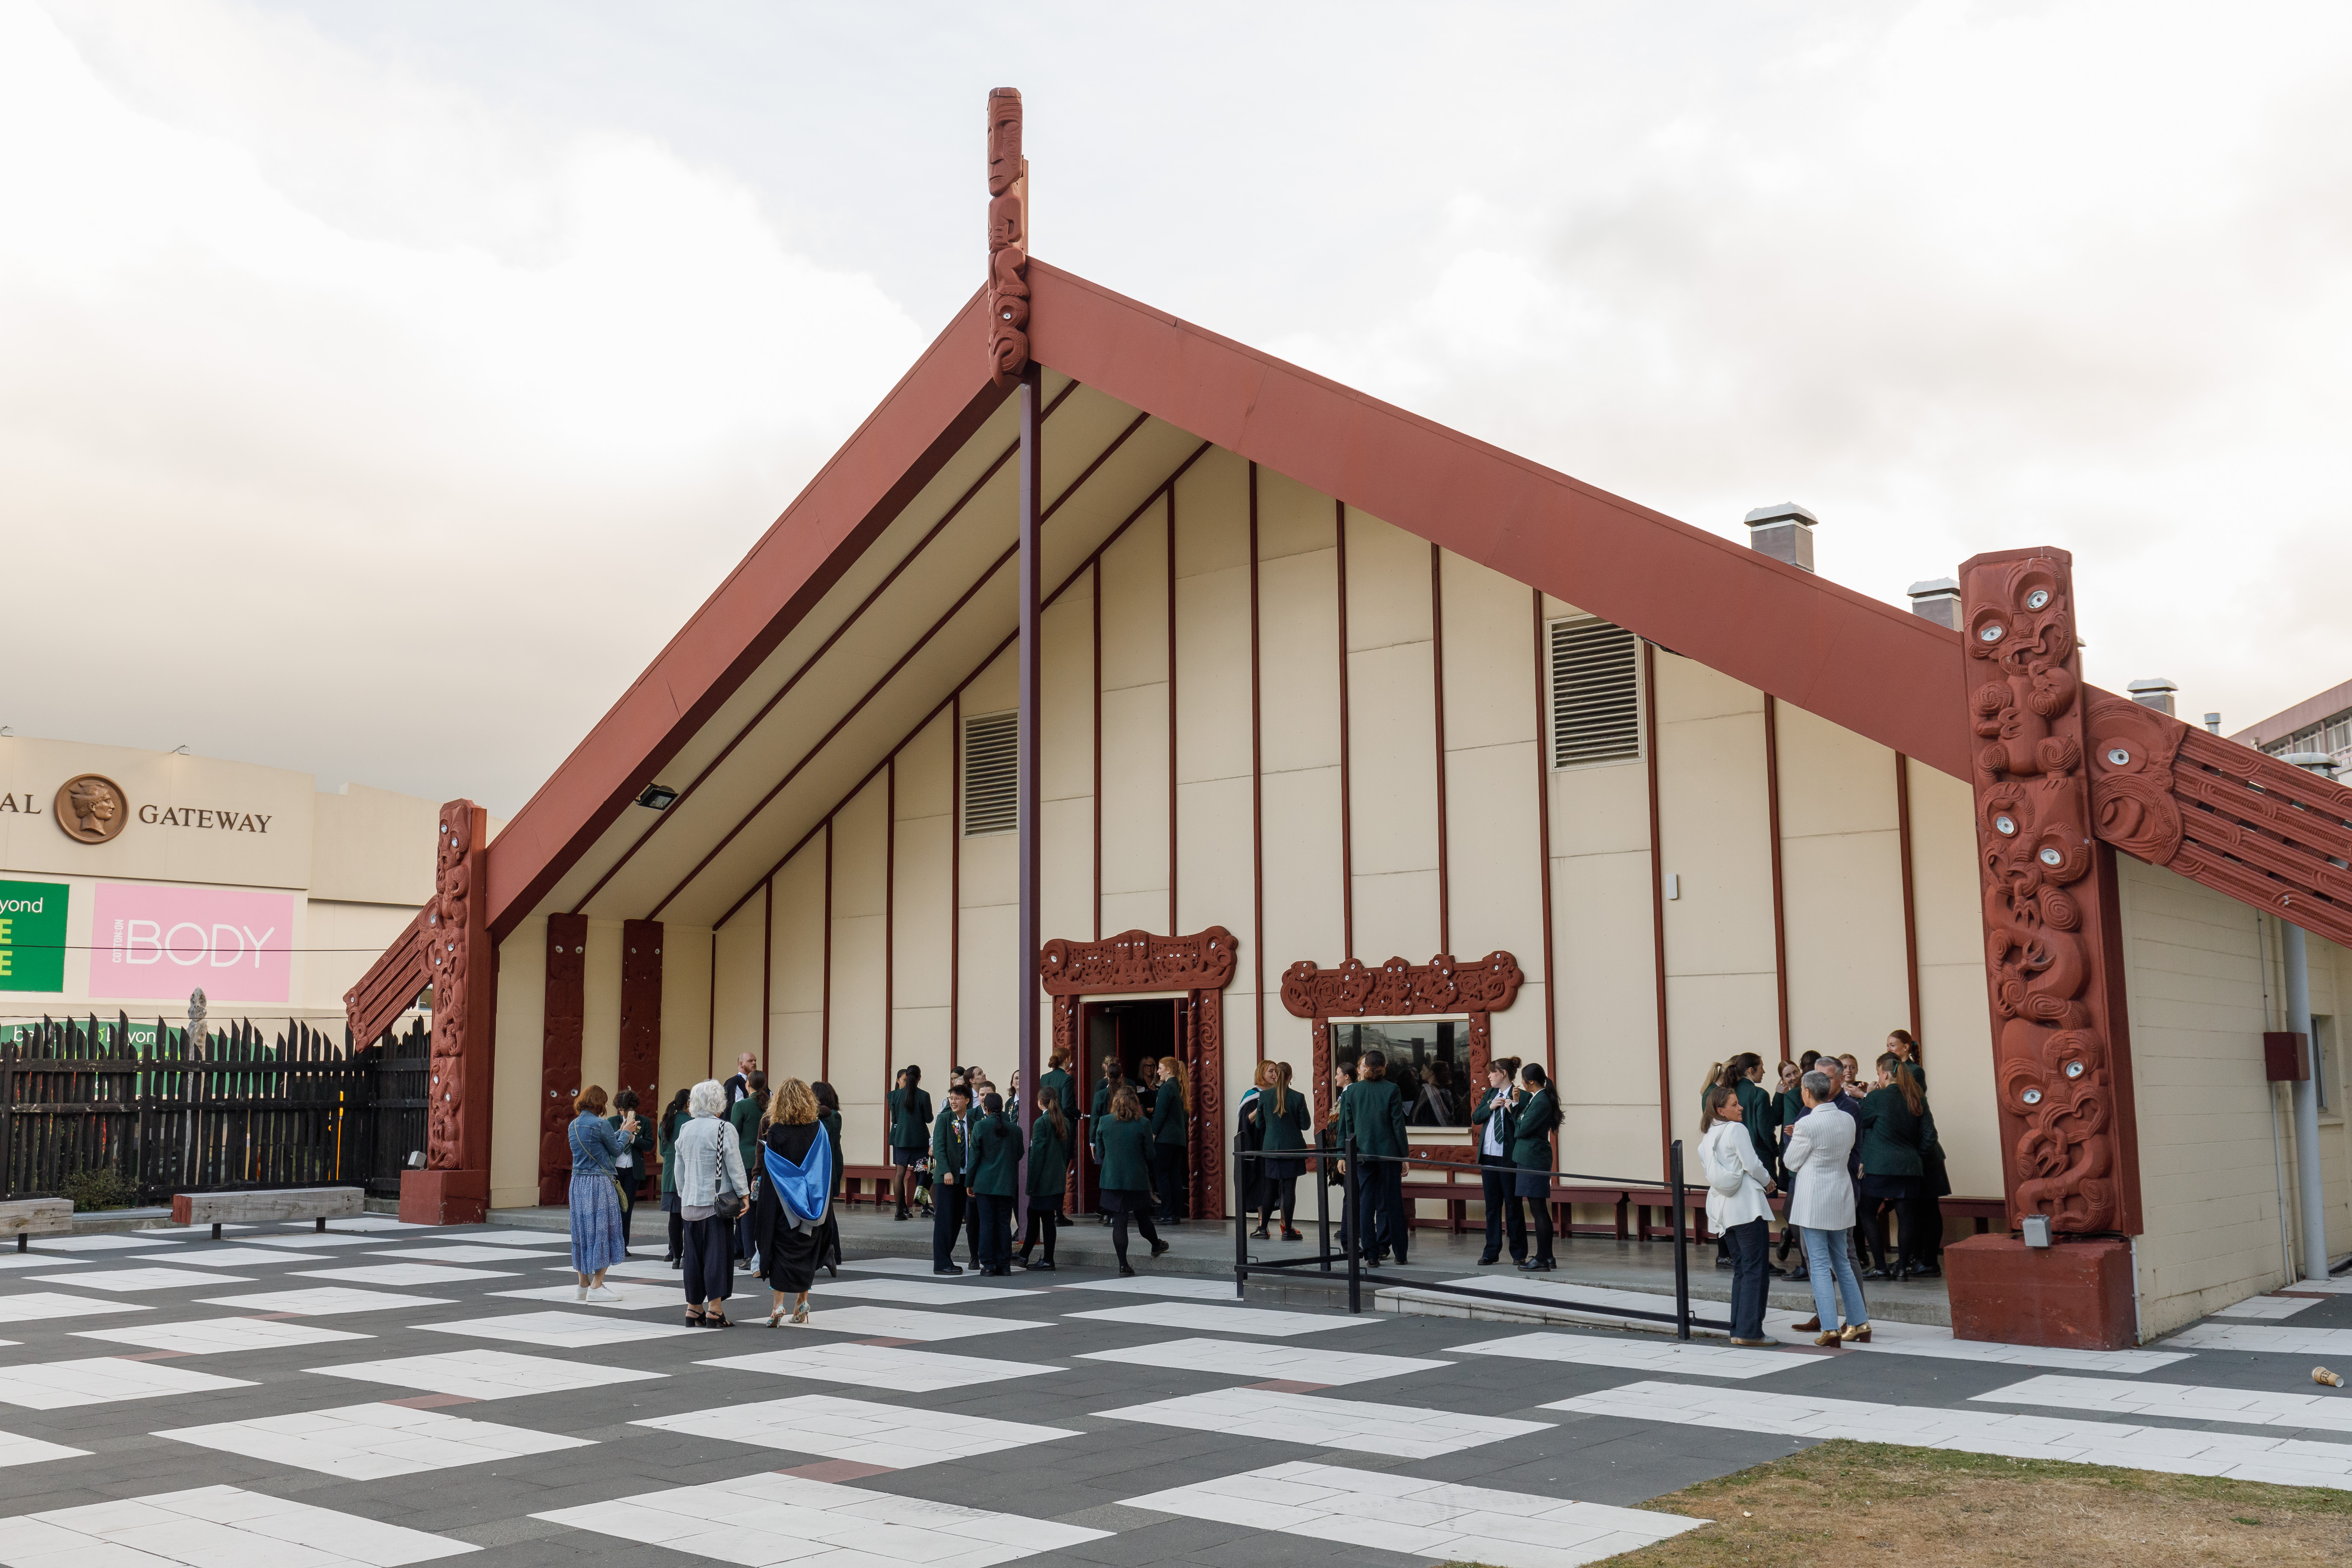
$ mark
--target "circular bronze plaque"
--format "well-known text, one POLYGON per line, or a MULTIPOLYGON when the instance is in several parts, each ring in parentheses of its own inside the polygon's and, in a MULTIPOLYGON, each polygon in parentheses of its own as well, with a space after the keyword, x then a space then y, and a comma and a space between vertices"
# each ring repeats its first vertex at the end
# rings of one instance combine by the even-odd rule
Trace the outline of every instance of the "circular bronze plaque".
POLYGON ((103 775, 83 774, 68 781, 58 792, 54 805, 55 819, 62 831, 78 841, 91 844, 107 842, 120 834, 128 822, 131 808, 126 795, 119 784, 103 775))

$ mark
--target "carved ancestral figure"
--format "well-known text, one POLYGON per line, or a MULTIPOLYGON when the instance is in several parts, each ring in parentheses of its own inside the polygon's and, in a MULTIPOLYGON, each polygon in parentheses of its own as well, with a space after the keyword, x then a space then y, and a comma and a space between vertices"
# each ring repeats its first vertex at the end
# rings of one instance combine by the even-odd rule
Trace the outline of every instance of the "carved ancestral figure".
POLYGON ((1975 771, 1988 971, 2004 1110, 2015 1121, 2011 1148, 2016 1212, 2047 1214, 2060 1231, 2092 1232, 2116 1228, 2119 1221, 2113 1163, 2110 1054, 2095 997, 2101 958, 2086 928, 2079 885, 2097 868, 2083 742, 2084 717, 2067 568, 2063 556, 2031 554, 1981 558, 1964 569, 1971 714, 1979 746, 1975 771))
POLYGON ((432 1169, 465 1169, 464 1026, 467 1009, 468 916, 473 897, 474 808, 462 800, 443 807, 436 868, 436 890, 421 934, 427 952, 426 970, 433 991, 433 1028, 430 1058, 427 1164, 432 1169))
POLYGON ((1025 278, 1028 258, 1026 163, 1023 153, 1023 100, 1017 89, 996 89, 990 93, 988 107, 989 274, 988 300, 991 320, 990 355, 994 379, 1000 386, 1018 379, 1029 363, 1030 291, 1025 278))

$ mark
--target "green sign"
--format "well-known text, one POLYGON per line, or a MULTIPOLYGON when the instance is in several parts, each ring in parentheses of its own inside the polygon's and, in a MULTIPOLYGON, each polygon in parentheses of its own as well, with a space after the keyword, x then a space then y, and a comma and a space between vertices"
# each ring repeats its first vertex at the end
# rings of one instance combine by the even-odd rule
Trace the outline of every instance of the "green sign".
POLYGON ((0 991, 62 992, 68 894, 68 885, 0 880, 0 991))

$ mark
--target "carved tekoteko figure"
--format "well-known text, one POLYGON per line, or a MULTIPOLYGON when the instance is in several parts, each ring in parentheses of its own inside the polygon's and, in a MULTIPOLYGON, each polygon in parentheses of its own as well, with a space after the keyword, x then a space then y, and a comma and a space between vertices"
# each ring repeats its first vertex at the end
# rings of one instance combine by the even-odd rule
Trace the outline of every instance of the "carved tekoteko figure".
POLYGON ((1025 278, 1028 261, 1027 167, 1023 153, 1023 100, 1017 89, 996 89, 990 93, 988 106, 989 271, 988 300, 991 321, 989 351, 995 384, 1006 386, 1018 379, 1029 363, 1030 291, 1025 278))
POLYGON ((472 1146, 483 1113, 469 1103, 484 1064, 469 1058, 469 1046, 477 1058, 488 1049, 488 1042, 469 1039, 478 1009, 471 995, 469 972, 478 944, 483 944, 480 895, 482 812, 466 800, 443 806, 436 862, 436 894, 423 912, 418 934, 433 994, 426 1168, 436 1170, 474 1169, 487 1164, 488 1150, 472 1146))
POLYGON ((2011 1205, 2014 1215, 2046 1214, 2059 1231, 2082 1234, 2133 1229, 2116 1115, 2124 1064, 2117 1047, 2120 1002, 2102 936, 2116 916, 2101 884, 2085 748, 2085 707, 2071 596, 2071 559, 2063 551, 2045 549, 1978 556, 1961 569, 1968 699, 1978 745, 1973 765, 1988 969, 2011 1205))

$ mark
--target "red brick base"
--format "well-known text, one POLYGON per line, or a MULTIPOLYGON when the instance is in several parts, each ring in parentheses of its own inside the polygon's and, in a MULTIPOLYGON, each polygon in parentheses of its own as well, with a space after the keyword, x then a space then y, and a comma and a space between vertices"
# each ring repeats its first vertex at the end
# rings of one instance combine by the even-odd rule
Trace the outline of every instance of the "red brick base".
POLYGON ((403 1223, 427 1225, 477 1224, 486 1220, 488 1213, 488 1173, 484 1170, 408 1170, 402 1173, 399 1217, 403 1223))
POLYGON ((1985 1235, 1967 1237, 1946 1247, 1943 1256, 1955 1338, 2085 1350, 2124 1349, 2137 1344, 2136 1287, 2130 1243, 2110 1238, 2058 1243, 2049 1248, 2032 1248, 2012 1237, 1985 1235))

